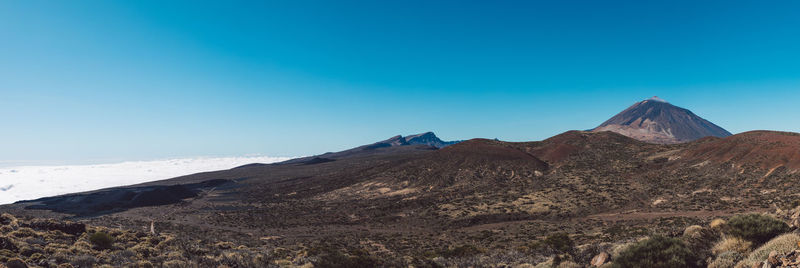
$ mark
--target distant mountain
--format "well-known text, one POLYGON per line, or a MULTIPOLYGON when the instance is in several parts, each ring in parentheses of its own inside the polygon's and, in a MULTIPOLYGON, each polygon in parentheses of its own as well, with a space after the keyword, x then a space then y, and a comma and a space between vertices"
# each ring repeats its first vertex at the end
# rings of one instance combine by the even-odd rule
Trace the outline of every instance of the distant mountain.
POLYGON ((419 133, 421 134, 409 135, 404 137, 400 135, 395 136, 388 139, 371 144, 361 146, 338 152, 330 152, 315 156, 294 159, 287 161, 281 163, 286 164, 295 164, 299 163, 306 164, 311 164, 334 161, 338 159, 366 156, 380 154, 388 154, 408 151, 425 150, 433 150, 440 149, 460 142, 462 141, 444 141, 440 139, 432 132, 419 133))
POLYGON ((426 132, 421 134, 411 135, 404 137, 406 143, 413 145, 414 144, 422 144, 431 146, 439 148, 443 148, 460 142, 462 141, 444 141, 440 139, 432 132, 426 132))
POLYGON ((604 131, 612 131, 642 141, 663 144, 670 144, 687 142, 710 136, 717 137, 724 137, 731 136, 730 132, 698 116, 686 109, 673 105, 658 97, 652 98, 636 103, 600 125, 591 131, 597 132, 604 131))

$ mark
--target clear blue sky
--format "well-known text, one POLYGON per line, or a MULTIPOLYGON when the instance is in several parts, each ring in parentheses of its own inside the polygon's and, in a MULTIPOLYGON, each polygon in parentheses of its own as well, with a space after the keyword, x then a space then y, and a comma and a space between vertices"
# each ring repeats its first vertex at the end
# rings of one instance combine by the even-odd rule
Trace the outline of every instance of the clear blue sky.
POLYGON ((275 155, 304 155, 344 149, 400 134, 434 131, 443 139, 496 138, 514 141, 539 140, 572 129, 590 129, 635 102, 656 95, 688 109, 734 133, 756 129, 800 131, 800 1, 518 1, 86 1, 0 0, 0 162, 88 161, 102 159, 145 159, 171 157, 256 154, 275 155))

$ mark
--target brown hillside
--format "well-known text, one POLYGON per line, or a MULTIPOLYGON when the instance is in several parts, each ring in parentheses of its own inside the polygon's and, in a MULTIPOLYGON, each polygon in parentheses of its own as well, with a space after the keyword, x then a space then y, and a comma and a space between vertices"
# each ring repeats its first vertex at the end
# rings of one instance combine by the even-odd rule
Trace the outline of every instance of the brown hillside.
POLYGON ((707 161, 721 164, 726 163, 737 169, 746 168, 757 168, 771 170, 784 167, 792 171, 800 170, 800 134, 796 133, 767 131, 752 131, 724 138, 719 138, 701 142, 684 150, 681 155, 689 161, 700 163, 707 161))
POLYGON ((593 245, 598 243, 621 241, 656 232, 681 232, 687 224, 711 217, 723 217, 740 211, 762 211, 768 208, 786 206, 797 200, 799 174, 789 171, 799 168, 800 134, 773 132, 749 132, 726 138, 705 138, 689 143, 666 145, 641 142, 613 132, 570 131, 539 142, 508 142, 474 139, 440 149, 419 145, 387 146, 349 154, 334 153, 325 161, 291 161, 279 164, 249 165, 234 169, 196 174, 157 182, 23 202, 0 208, 18 215, 62 218, 76 216, 86 222, 141 230, 154 219, 161 230, 189 237, 205 237, 204 230, 269 248, 287 248, 298 250, 321 245, 350 252, 366 251, 382 259, 405 260, 408 255, 417 266, 439 256, 450 256, 449 250, 466 245, 478 247, 474 253, 525 252, 510 259, 537 258, 551 253, 534 245, 550 233, 567 232, 579 244, 593 245), (182 194, 166 199, 161 198, 165 192, 182 194))

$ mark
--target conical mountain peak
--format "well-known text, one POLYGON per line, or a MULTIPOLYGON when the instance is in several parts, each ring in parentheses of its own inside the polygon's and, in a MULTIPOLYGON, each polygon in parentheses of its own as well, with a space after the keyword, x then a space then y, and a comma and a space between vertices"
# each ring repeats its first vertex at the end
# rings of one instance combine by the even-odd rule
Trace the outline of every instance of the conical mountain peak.
POLYGON ((646 101, 652 101, 664 103, 670 103, 668 102, 667 101, 663 99, 658 97, 659 96, 654 96, 650 98, 646 101))
POLYGON ((709 136, 722 137, 731 136, 730 132, 698 116, 686 109, 673 105, 658 97, 652 98, 636 103, 600 125, 591 131, 613 131, 632 138, 647 142, 669 144, 687 142, 709 136))

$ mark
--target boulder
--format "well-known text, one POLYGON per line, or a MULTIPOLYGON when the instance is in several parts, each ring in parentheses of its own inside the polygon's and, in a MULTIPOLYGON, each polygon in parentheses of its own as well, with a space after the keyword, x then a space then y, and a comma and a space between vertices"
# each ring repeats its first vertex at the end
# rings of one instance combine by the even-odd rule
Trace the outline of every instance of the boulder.
POLYGON ((777 265, 781 264, 781 262, 778 258, 779 253, 775 251, 771 251, 768 256, 767 261, 769 264, 773 265, 777 265))
POLYGON ((609 259, 609 254, 605 252, 601 252, 592 259, 590 263, 592 266, 599 267, 606 263, 609 259))

